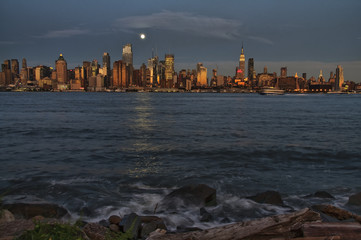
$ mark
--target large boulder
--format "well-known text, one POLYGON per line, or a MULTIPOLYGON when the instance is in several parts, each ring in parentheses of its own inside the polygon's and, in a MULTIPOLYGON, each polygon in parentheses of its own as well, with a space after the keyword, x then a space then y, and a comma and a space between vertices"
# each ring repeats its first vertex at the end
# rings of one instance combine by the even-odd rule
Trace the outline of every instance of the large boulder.
POLYGON ((348 204, 352 205, 361 206, 361 192, 350 196, 349 195, 349 199, 348 204))
POLYGON ((138 239, 139 230, 141 225, 140 217, 136 214, 134 213, 132 213, 128 215, 125 215, 121 222, 119 223, 119 227, 124 233, 128 233, 130 235, 130 239, 138 239))
POLYGON ((204 184, 199 184, 195 185, 187 185, 173 191, 166 196, 161 202, 161 206, 169 209, 175 208, 179 204, 186 206, 197 206, 201 207, 208 206, 213 206, 217 205, 216 196, 216 190, 204 184))
POLYGON ((247 197, 247 198, 252 200, 258 203, 266 204, 270 204, 274 205, 283 206, 283 201, 281 196, 280 193, 279 193, 275 191, 266 191, 253 196, 247 197))
POLYGON ((32 218, 39 215, 48 218, 60 218, 68 214, 68 212, 66 209, 55 204, 47 203, 13 203, 11 204, 7 204, 3 205, 3 208, 8 210, 18 217, 22 217, 28 219, 32 218))
POLYGON ((152 232, 158 229, 160 229, 167 230, 167 229, 162 219, 158 218, 158 219, 153 221, 144 223, 141 230, 140 236, 143 240, 144 239, 152 232))
POLYGON ((109 233, 109 229, 96 223, 88 223, 88 224, 84 226, 83 230, 86 235, 92 240, 105 240, 108 233, 109 233))

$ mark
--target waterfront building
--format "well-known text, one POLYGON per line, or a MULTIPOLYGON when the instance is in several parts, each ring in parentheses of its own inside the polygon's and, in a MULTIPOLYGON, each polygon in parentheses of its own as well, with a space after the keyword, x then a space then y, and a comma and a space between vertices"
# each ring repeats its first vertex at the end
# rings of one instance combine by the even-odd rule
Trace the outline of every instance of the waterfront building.
POLYGON ((165 73, 166 87, 170 88, 173 87, 173 83, 174 67, 174 55, 172 54, 166 54, 165 57, 165 73))
POLYGON ((58 59, 55 63, 56 69, 56 77, 58 84, 63 84, 67 83, 67 63, 62 54, 61 53, 58 59))
POLYGON ((158 56, 153 57, 149 59, 148 60, 148 67, 150 76, 149 77, 149 84, 153 86, 154 86, 158 84, 157 79, 158 81, 158 64, 159 60, 158 56))
POLYGON ((131 44, 127 44, 123 46, 122 55, 122 60, 124 64, 129 65, 133 65, 133 57, 132 46, 131 44))
POLYGON ((113 79, 112 84, 113 88, 125 88, 129 86, 130 78, 129 74, 130 76, 129 66, 121 60, 117 60, 119 61, 115 61, 113 65, 113 79))
POLYGON ((140 68, 139 71, 141 72, 139 73, 140 81, 139 86, 145 87, 150 83, 147 83, 147 68, 145 64, 143 63, 140 68))
POLYGON ((104 52, 103 57, 103 61, 102 66, 103 70, 102 71, 104 76, 110 76, 110 67, 111 69, 110 63, 111 65, 110 57, 109 53, 104 52))
POLYGON ((99 62, 95 59, 94 59, 91 64, 91 76, 97 77, 96 76, 98 75, 100 66, 98 63, 99 62))
POLYGON ((3 73, 5 69, 9 69, 10 70, 11 69, 11 65, 10 60, 4 60, 4 63, 2 65, 2 71, 3 73))
POLYGON ((287 67, 282 67, 281 70, 281 76, 279 77, 283 78, 286 78, 287 76, 287 67))
POLYGON ((207 87, 208 86, 207 73, 207 68, 202 65, 196 67, 200 70, 197 71, 197 86, 207 87))
POLYGON ((342 90, 343 82, 344 84, 343 68, 340 66, 342 65, 338 65, 336 69, 336 74, 334 87, 335 91, 340 91, 342 90))

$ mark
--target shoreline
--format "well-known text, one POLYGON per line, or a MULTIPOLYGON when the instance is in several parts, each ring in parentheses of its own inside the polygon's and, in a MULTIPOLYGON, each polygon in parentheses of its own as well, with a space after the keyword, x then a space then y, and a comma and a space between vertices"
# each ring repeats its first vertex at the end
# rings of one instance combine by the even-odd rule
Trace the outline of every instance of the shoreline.
MULTIPOLYGON (((199 218, 206 222, 210 222, 214 218, 213 214, 209 209, 220 204, 214 201, 217 201, 215 189, 203 184, 196 185, 188 185, 175 190, 170 193, 163 198, 152 214, 143 215, 139 215, 135 213, 126 214, 121 216, 120 214, 108 216, 103 220, 95 222, 86 222, 86 224, 91 224, 92 227, 101 228, 103 232, 109 230, 119 233, 125 229, 121 227, 125 220, 133 222, 136 217, 139 218, 139 233, 147 223, 153 227, 146 227, 146 229, 150 228, 153 232, 160 228, 168 232, 166 233, 160 230, 150 239, 169 239, 163 236, 184 236, 194 231, 201 235, 211 231, 208 229, 217 229, 221 231, 228 226, 235 226, 236 222, 227 222, 214 224, 210 227, 204 228, 198 228, 193 225, 187 226, 178 225, 176 229, 171 230, 167 224, 167 216, 170 217, 175 213, 188 210, 191 206, 196 206, 199 210, 199 218), (183 204, 183 208, 179 208, 176 203, 181 200, 183 204), (129 220, 129 215, 133 220, 129 220)), ((85 221, 80 218, 74 219, 66 209, 55 204, 47 203, 35 203, 31 204, 21 203, 14 203, 13 205, 1 204, 1 208, 10 211, 15 216, 13 220, 40 219, 56 219, 61 222, 78 220, 85 221)), ((247 222, 268 221, 276 216, 287 216, 301 212, 310 211, 318 213, 324 222, 342 222, 347 219, 352 218, 361 223, 361 217, 341 207, 324 204, 311 206, 301 209, 292 209, 288 212, 283 214, 277 214, 270 216, 258 217, 240 222, 247 222)), ((273 206, 285 206, 280 194, 274 191, 267 191, 247 198, 262 205, 273 206)), ((351 205, 357 208, 361 207, 361 192, 350 196, 347 205, 351 205)), ((323 190, 304 197, 315 198, 331 198, 333 196, 323 190)), ((151 233, 147 232, 148 236, 151 233)))

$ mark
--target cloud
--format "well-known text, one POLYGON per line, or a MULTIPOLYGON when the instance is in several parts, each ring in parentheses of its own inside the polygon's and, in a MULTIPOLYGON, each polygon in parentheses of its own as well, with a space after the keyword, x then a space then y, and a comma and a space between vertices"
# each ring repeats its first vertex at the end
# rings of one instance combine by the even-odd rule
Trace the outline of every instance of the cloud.
POLYGON ((126 31, 152 29, 173 31, 200 36, 232 40, 238 38, 240 35, 240 28, 243 24, 241 22, 234 20, 215 17, 209 17, 183 12, 161 11, 161 12, 143 16, 131 16, 117 19, 115 25, 119 30, 126 31))
POLYGON ((89 33, 89 30, 81 29, 66 29, 62 30, 56 30, 50 31, 43 35, 37 36, 34 37, 38 38, 45 38, 49 39, 54 38, 67 38, 80 35, 84 35, 89 33))
POLYGON ((257 41, 263 43, 270 45, 273 45, 274 43, 274 42, 266 38, 259 37, 255 36, 248 36, 249 39, 257 41))
POLYGON ((0 41, 0 45, 12 45, 16 43, 17 42, 11 41, 0 41))

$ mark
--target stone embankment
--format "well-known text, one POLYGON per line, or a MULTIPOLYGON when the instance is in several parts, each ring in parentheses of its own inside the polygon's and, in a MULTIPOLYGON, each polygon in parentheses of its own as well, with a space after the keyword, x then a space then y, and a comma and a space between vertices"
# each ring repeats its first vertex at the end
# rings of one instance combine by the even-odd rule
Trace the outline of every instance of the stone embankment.
MULTIPOLYGON (((316 205, 287 214, 266 217, 244 222, 232 223, 208 229, 184 228, 176 232, 167 231, 167 227, 162 219, 157 216, 140 216, 135 213, 123 216, 112 215, 108 219, 95 223, 82 222, 81 224, 77 223, 83 239, 96 240, 121 239, 175 240, 196 239, 204 240, 208 239, 227 240, 259 240, 263 239, 276 240, 286 240, 290 239, 299 240, 354 240, 361 240, 361 217, 343 209, 330 205, 316 205)), ((1 213, 0 224, 0 240, 12 240, 35 228, 37 223, 50 224, 61 223, 70 216, 66 209, 53 204, 42 204, 15 203, 2 205, 0 209, 1 213)), ((211 221, 213 217, 204 207, 217 205, 216 190, 203 184, 185 186, 170 193, 159 203, 155 211, 176 211, 177 205, 181 202, 183 206, 198 206, 200 210, 200 217, 205 221, 211 221)), ((259 203, 285 206, 280 193, 273 191, 268 191, 247 198, 259 203)), ((361 207, 361 192, 349 197, 348 204, 357 207, 361 207)), ((333 198, 328 192, 317 192, 304 197, 333 198)))

